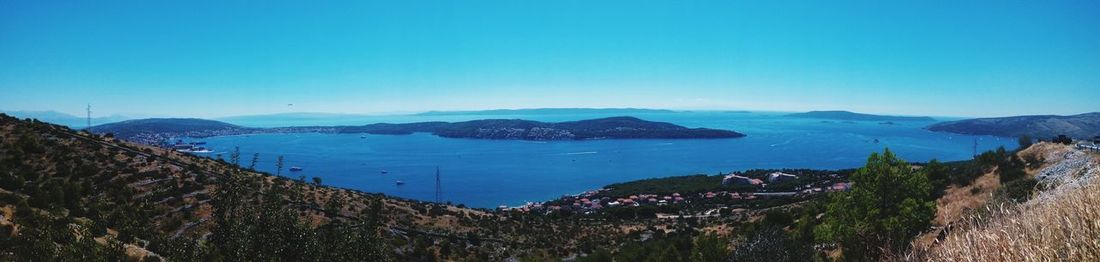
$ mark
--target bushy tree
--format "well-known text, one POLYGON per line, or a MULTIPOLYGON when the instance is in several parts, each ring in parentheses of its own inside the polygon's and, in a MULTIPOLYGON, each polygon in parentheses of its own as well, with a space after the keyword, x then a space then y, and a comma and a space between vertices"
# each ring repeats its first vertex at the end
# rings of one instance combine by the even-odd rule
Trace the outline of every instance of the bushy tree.
POLYGON ((1026 149, 1028 148, 1033 144, 1033 140, 1031 136, 1027 135, 1023 135, 1018 138, 1019 151, 1020 150, 1026 149))
POLYGON ((708 234, 697 237, 691 251, 691 261, 703 262, 720 261, 724 261, 728 259, 729 253, 727 242, 719 236, 710 234, 708 234))
POLYGON ((807 261, 813 259, 813 249, 808 245, 804 245, 794 242, 783 229, 776 226, 766 226, 756 230, 746 238, 737 242, 730 257, 731 261, 766 261, 770 262, 774 261, 778 262, 793 261, 807 261))
POLYGON ((1057 135, 1059 136, 1053 138, 1052 141, 1053 142, 1055 143, 1059 143, 1067 145, 1072 144, 1072 139, 1065 135, 1057 135))
POLYGON ((1027 201, 1031 196, 1038 182, 1036 179, 1030 178, 1020 179, 1005 183, 1002 187, 997 190, 997 196, 1007 198, 1005 199, 1020 202, 1027 201))
POLYGON ((933 159, 922 168, 933 187, 933 195, 940 196, 951 181, 948 171, 948 167, 937 160, 933 159))
POLYGON ((851 191, 832 195, 828 204, 824 223, 817 228, 815 233, 820 240, 836 242, 842 245, 846 260, 871 260, 879 258, 886 251, 898 251, 906 248, 910 240, 928 227, 935 215, 936 206, 931 195, 932 187, 924 173, 913 169, 909 164, 897 157, 888 149, 881 154, 875 153, 870 156, 866 165, 850 177, 853 184, 851 191))

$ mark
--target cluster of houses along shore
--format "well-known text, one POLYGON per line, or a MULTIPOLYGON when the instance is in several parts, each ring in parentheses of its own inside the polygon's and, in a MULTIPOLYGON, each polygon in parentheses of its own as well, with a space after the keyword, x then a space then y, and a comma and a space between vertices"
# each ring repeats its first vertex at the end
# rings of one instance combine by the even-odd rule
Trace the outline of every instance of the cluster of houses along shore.
MULTIPOLYGON (((501 210, 525 212, 546 212, 564 210, 587 212, 599 211, 606 208, 617 207, 661 206, 666 205, 688 203, 695 201, 728 200, 728 201, 751 200, 763 197, 788 197, 820 193, 846 191, 851 188, 851 182, 836 182, 818 181, 804 185, 796 186, 793 191, 775 192, 742 192, 727 190, 712 191, 692 193, 650 194, 638 194, 621 197, 600 196, 601 194, 612 190, 607 188, 588 191, 575 195, 567 195, 555 201, 547 202, 530 202, 518 207, 499 206, 501 210)), ((799 180, 799 176, 780 172, 772 172, 760 179, 752 178, 735 174, 729 174, 722 179, 722 185, 750 185, 764 188, 767 184, 799 180)), ((838 175, 832 174, 826 177, 832 179, 839 179, 838 175)))
MULTIPOLYGON (((742 185, 761 186, 765 186, 766 184, 764 180, 739 175, 736 173, 731 173, 723 178, 722 183, 724 185, 742 185)), ((772 172, 765 176, 767 183, 774 183, 797 180, 798 178, 796 175, 779 172, 772 172)))

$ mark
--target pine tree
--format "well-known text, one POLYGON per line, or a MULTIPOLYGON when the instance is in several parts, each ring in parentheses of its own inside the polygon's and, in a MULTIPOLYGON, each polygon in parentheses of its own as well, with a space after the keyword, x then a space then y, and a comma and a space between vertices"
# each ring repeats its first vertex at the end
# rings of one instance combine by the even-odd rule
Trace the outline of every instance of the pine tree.
POLYGON ((239 146, 236 146, 230 155, 230 162, 235 166, 239 167, 240 165, 240 150, 239 146))
POLYGON ((277 171, 276 176, 281 175, 281 170, 283 169, 284 165, 284 157, 280 155, 280 156, 277 157, 276 165, 277 171))
POLYGON ((255 167, 258 162, 259 157, 259 153, 254 153, 250 163, 249 170, 255 170, 255 167))
POLYGON ((831 195, 824 222, 815 232, 821 240, 839 242, 844 249, 845 258, 852 260, 876 260, 886 251, 899 251, 907 247, 910 240, 930 225, 936 211, 935 203, 931 194, 932 186, 923 171, 916 171, 906 162, 898 158, 888 149, 882 154, 874 153, 869 158, 865 167, 861 168, 851 176, 852 186, 851 191, 831 195))

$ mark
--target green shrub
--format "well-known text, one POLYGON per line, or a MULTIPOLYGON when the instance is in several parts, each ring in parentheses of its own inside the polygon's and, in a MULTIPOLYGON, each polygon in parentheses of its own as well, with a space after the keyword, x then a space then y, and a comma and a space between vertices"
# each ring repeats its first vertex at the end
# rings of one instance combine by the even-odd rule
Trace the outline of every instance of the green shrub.
POLYGON ((1000 181, 1002 184, 1007 183, 1018 180, 1027 176, 1025 171, 1019 168, 1014 168, 1008 167, 1000 171, 1000 181))
POLYGON ((812 261, 814 254, 812 246, 808 245, 803 245, 794 241, 780 228, 772 226, 763 228, 757 231, 752 235, 741 241, 738 241, 733 250, 731 257, 731 261, 812 261))
POLYGON ((1036 179, 1030 178, 1022 179, 1012 181, 1007 183, 997 191, 996 195, 1002 197, 1018 202, 1022 202, 1028 200, 1031 196, 1038 182, 1036 179))

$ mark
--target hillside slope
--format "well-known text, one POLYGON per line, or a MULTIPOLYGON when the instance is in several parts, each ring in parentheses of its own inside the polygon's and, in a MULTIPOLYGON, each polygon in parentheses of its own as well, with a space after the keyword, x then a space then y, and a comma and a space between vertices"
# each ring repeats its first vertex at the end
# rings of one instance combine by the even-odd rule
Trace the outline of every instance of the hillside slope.
MULTIPOLYGON (((77 132, 65 127, 16 119, 0 114, 0 218, 0 260, 34 255, 47 260, 125 253, 134 259, 159 257, 185 261, 211 256, 229 259, 232 254, 270 253, 302 258, 289 252, 298 248, 321 248, 323 254, 335 256, 365 251, 379 253, 398 260, 457 259, 493 260, 553 250, 552 257, 578 252, 578 247, 612 242, 625 233, 609 224, 582 225, 560 221, 510 219, 510 215, 402 199, 309 183, 250 171, 220 160, 214 160, 77 132), (240 245, 231 243, 318 243, 314 246, 240 245), (362 231, 367 223, 379 226, 377 230, 362 231), (73 238, 99 241, 104 244, 67 240, 73 238), (284 234, 269 230, 286 230, 306 233, 284 234), (69 229, 79 229, 80 234, 72 235, 69 229)), ((369 259, 375 256, 359 256, 357 260, 369 259)))
POLYGON ((1085 139, 1100 135, 1100 112, 1088 113, 1068 116, 1046 115, 1004 117, 994 118, 981 118, 938 123, 926 128, 932 131, 976 135, 988 135, 1008 137, 1016 137, 1027 135, 1034 138, 1049 139, 1058 135, 1066 135, 1074 138, 1085 139))
POLYGON ((1034 155, 1045 159, 1045 163, 1032 173, 1039 182, 1038 190, 1027 201, 1020 203, 994 199, 981 208, 953 224, 930 246, 917 245, 917 249, 907 256, 910 260, 957 261, 1100 261, 1100 242, 1095 241, 1100 233, 1100 197, 1100 155, 1078 150, 1068 146, 1046 143, 1041 143, 1021 152, 1020 155, 1034 155))

